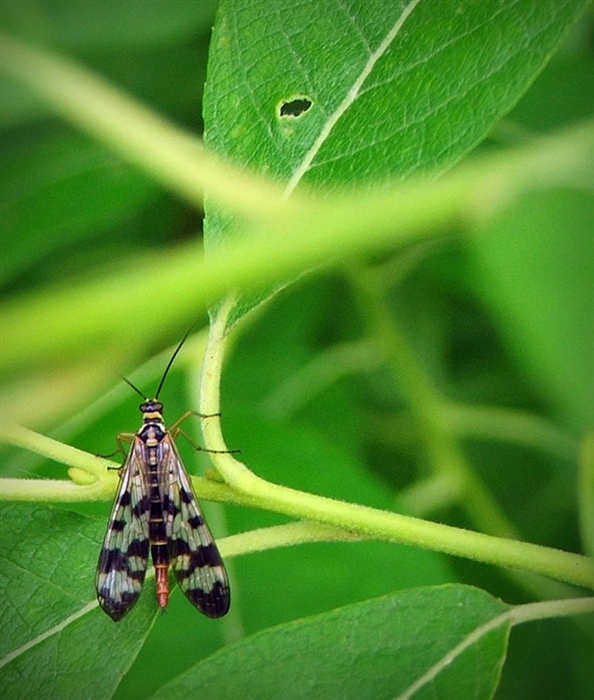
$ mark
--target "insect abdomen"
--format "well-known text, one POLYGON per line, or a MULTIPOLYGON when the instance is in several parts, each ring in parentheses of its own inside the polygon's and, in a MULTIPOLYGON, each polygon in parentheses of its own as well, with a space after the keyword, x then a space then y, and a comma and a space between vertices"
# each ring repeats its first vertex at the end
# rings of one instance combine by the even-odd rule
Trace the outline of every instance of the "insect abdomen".
POLYGON ((150 436, 146 441, 148 456, 150 495, 149 536, 151 547, 151 555, 155 571, 155 583, 157 600, 160 607, 164 608, 168 605, 169 591, 169 571, 170 563, 169 544, 167 535, 158 469, 159 460, 158 447, 160 441, 158 431, 155 436, 150 436))

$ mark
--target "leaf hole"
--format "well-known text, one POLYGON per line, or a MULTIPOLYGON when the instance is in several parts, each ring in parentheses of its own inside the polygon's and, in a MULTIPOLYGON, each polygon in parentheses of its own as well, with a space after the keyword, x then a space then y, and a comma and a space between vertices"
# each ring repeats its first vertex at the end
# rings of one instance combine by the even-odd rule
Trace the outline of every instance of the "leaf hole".
POLYGON ((296 96, 282 102, 279 107, 279 117, 298 118, 312 107, 313 103, 307 96, 296 96))

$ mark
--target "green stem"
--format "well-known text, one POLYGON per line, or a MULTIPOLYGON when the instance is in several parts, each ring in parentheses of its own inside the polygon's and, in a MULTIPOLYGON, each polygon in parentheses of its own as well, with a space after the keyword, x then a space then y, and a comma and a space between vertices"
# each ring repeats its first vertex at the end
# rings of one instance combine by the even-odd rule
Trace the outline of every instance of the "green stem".
POLYGON ((545 601, 520 605, 515 607, 510 611, 510 615, 513 625, 515 625, 530 621, 586 614, 594 612, 594 597, 587 598, 577 598, 558 600, 545 601))
POLYGON ((337 541, 348 542, 360 540, 360 537, 342 529, 318 523, 298 521, 282 525, 262 528, 239 534, 227 536, 221 539, 217 538, 217 544, 220 544, 221 552, 225 557, 232 557, 251 552, 306 543, 326 541, 337 541))
POLYGON ((26 449, 60 463, 83 470, 98 479, 102 479, 107 469, 119 468, 119 465, 101 457, 91 455, 83 451, 39 434, 15 423, 3 419, 1 428, 0 441, 26 449))
MULTIPOLYGON (((223 461, 225 473, 233 475, 234 486, 200 480, 198 491, 201 496, 277 512, 297 518, 341 528, 352 534, 419 546, 488 563, 530 572, 594 589, 594 560, 582 556, 528 543, 504 539, 359 505, 344 502, 298 491, 262 480, 247 470, 245 466, 236 464, 230 471, 228 461, 234 461, 231 455, 213 455, 216 461, 223 461)), ((61 482, 44 482, 37 488, 37 481, 11 479, 2 481, 0 491, 4 500, 19 497, 15 490, 19 481, 21 497, 30 499, 71 501, 111 496, 114 488, 115 475, 92 486, 79 486, 61 482)), ((64 454, 70 457, 72 465, 84 469, 94 457, 81 453, 80 463, 73 449, 64 444, 64 454)), ((36 445, 33 432, 28 430, 30 446, 42 453, 42 443, 49 444, 54 443, 39 435, 36 445)), ((18 432, 4 432, 5 441, 18 432)), ((59 457, 53 446, 52 455, 59 457)))
POLYGON ((253 477, 251 484, 241 484, 251 496, 258 494, 263 507, 296 517, 342 527, 353 532, 371 537, 424 547, 437 551, 538 574, 586 587, 594 588, 594 560, 585 557, 515 540, 505 539, 406 516, 324 498, 286 488, 253 477))
MULTIPOLYGON (((547 576, 579 585, 594 587, 594 561, 581 556, 509 539, 505 539, 335 500, 301 492, 260 479, 230 454, 212 454, 213 463, 231 490, 247 498, 252 505, 304 519, 341 527, 361 535, 411 544, 488 563, 515 568, 547 576)), ((234 301, 230 298, 213 320, 203 366, 201 390, 201 411, 207 414, 220 413, 220 379, 225 351, 225 339, 228 329, 228 320, 234 301)), ((227 450, 218 417, 203 420, 203 433, 206 446, 210 449, 222 451, 227 450)), ((421 387, 423 396, 427 395, 426 388, 421 387)))

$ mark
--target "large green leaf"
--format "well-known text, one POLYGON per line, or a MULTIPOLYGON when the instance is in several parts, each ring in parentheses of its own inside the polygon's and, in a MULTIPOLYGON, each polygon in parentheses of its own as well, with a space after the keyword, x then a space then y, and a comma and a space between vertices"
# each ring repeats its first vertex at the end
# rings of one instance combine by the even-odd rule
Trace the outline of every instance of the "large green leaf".
POLYGON ((256 0, 247 4, 238 0, 222 0, 211 48, 204 108, 208 145, 255 169, 271 173, 286 181, 295 176, 309 184, 368 182, 447 167, 476 145, 523 93, 563 35, 566 26, 585 4, 579 0, 468 1, 444 0, 437 6, 422 0, 329 3, 256 0), (298 97, 311 101, 311 107, 299 116, 280 116, 282 109, 298 97))
MULTIPOLYGON (((516 102, 532 82, 574 18, 587 3, 582 0, 526 0, 512 4, 506 0, 442 1, 437 5, 422 0, 326 3, 311 0, 295 3, 290 0, 265 1, 222 0, 211 46, 204 109, 206 143, 212 148, 253 169, 271 174, 287 183, 287 194, 302 181, 313 186, 376 182, 449 167, 473 147, 516 102)), ((208 244, 228 235, 234 224, 209 209, 205 233, 208 244)))
POLYGON ((491 698, 497 685, 506 650, 509 622, 505 622, 484 634, 477 633, 474 641, 468 637, 506 610, 506 606, 481 590, 459 585, 448 585, 443 587, 419 588, 350 606, 268 630, 225 649, 197 665, 152 697, 169 699, 195 697, 235 700, 241 698, 326 699, 330 698, 355 699, 391 698, 403 693, 433 668, 435 676, 423 683, 414 698, 491 698), (454 648, 466 641, 469 645, 457 654, 454 648), (453 659, 444 663, 446 655, 453 652, 453 659))
POLYGON ((152 602, 147 595, 138 604, 139 612, 116 625, 94 605, 93 574, 100 543, 97 521, 74 513, 43 506, 3 504, 1 521, 0 585, 3 602, 0 611, 2 641, 0 683, 8 698, 59 698, 72 697, 109 698, 132 664, 152 625, 155 616, 148 613, 152 602))

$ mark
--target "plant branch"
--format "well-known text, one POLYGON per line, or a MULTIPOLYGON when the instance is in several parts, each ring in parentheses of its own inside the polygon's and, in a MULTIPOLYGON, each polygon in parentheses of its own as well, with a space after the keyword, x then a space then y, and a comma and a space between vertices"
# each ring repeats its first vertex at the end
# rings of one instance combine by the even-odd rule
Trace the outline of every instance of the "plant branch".
POLYGON ((1 70, 19 80, 40 95, 54 111, 141 167, 167 187, 194 205, 202 206, 206 189, 213 201, 223 203, 228 210, 251 214, 261 219, 266 212, 273 215, 279 207, 283 190, 271 181, 232 167, 213 154, 206 151, 200 139, 173 124, 116 88, 91 71, 46 49, 31 45, 4 34, 1 38, 1 70))
MULTIPOLYGON (((299 491, 262 480, 241 465, 234 487, 206 480, 198 480, 200 496, 264 509, 337 528, 341 528, 354 535, 414 545, 449 554, 538 574, 581 586, 594 588, 594 561, 583 556, 528 543, 500 538, 368 507, 344 502, 299 491)), ((15 482, 21 482, 21 499, 25 498, 29 489, 29 500, 33 495, 40 501, 44 490, 46 500, 80 500, 113 494, 115 476, 109 478, 104 475, 103 484, 95 486, 80 486, 72 484, 63 489, 66 482, 43 482, 39 488, 34 480, 2 480, 0 491, 3 499, 16 498, 15 482), (57 485, 61 490, 59 494, 54 490, 57 485)), ((92 457, 82 452, 80 463, 73 449, 64 445, 64 453, 69 455, 73 466, 85 469, 92 457)), ((43 449, 42 444, 48 439, 40 436, 37 442, 30 437, 28 442, 36 444, 36 451, 43 449)), ((19 435, 13 431, 3 433, 5 441, 10 442, 11 435, 19 435)), ((231 460, 232 455, 212 455, 216 459, 231 460)), ((53 441, 48 441, 53 457, 57 456, 53 441)))
POLYGON ((102 478, 107 469, 119 468, 120 465, 98 456, 94 456, 81 450, 49 438, 3 418, 0 433, 0 440, 5 443, 24 448, 57 462, 85 471, 90 475, 98 479, 102 478))
MULTIPOLYGON (((262 480, 230 454, 222 433, 219 415, 202 421, 203 434, 207 448, 220 452, 210 456, 216 469, 233 492, 249 499, 252 505, 302 519, 340 527, 360 535, 420 546, 489 563, 505 566, 539 574, 579 585, 594 587, 594 562, 582 556, 510 539, 501 538, 322 497, 298 491, 262 480)), ((203 367, 200 412, 211 415, 220 413, 220 378, 224 359, 227 321, 235 299, 229 298, 212 321, 203 367)), ((471 497, 475 492, 473 487, 466 493, 471 497)))

